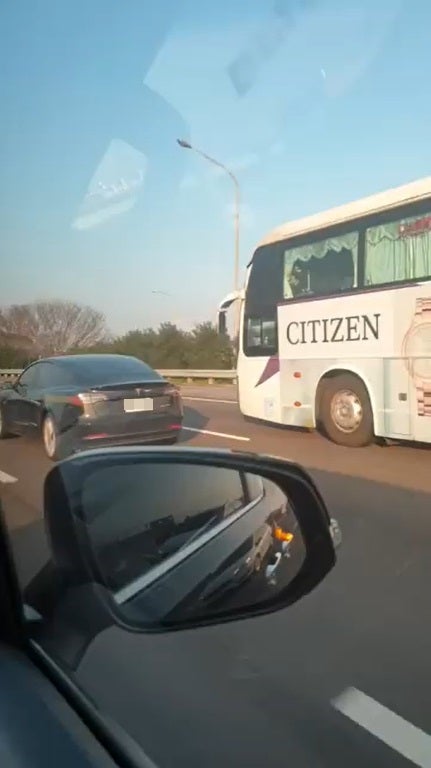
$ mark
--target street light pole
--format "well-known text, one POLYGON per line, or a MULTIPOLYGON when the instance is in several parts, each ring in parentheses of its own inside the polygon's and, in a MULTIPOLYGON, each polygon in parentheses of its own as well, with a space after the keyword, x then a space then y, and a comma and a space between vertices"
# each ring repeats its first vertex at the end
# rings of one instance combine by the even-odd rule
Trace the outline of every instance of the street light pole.
POLYGON ((223 170, 230 178, 234 185, 234 290, 239 291, 239 262, 240 240, 240 186, 237 178, 230 169, 204 152, 196 148, 188 142, 181 139, 176 139, 179 146, 193 151, 215 166, 223 170))

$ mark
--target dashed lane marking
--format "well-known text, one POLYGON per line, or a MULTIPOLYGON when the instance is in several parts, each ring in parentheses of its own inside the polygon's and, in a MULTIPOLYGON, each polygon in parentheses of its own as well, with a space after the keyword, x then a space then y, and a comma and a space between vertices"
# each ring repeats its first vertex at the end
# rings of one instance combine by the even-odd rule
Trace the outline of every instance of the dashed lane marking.
POLYGON ((431 736, 396 714, 356 688, 350 687, 332 701, 334 708, 353 721, 420 768, 431 768, 431 736))
POLYGON ((224 438, 240 441, 249 442, 250 438, 248 437, 229 434, 213 431, 188 427, 183 426, 182 429, 186 431, 194 432, 195 433, 224 438))
POLYGON ((5 484, 14 483, 19 479, 5 472, 0 470, 0 482, 5 484))

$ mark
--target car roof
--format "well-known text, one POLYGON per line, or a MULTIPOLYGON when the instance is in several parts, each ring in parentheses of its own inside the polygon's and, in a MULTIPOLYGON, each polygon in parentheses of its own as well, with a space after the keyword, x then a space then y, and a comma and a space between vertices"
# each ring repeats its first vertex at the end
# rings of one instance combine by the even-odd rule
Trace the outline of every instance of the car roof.
POLYGON ((72 364, 70 365, 78 364, 81 362, 91 363, 104 362, 124 360, 132 361, 146 365, 143 361, 136 357, 116 354, 78 354, 76 355, 63 355, 41 358, 38 362, 43 362, 58 363, 67 365, 72 364))

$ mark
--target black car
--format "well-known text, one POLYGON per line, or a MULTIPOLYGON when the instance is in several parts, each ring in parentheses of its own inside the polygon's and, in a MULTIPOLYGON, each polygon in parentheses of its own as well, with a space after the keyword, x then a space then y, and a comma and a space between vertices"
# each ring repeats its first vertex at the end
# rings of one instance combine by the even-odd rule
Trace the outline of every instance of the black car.
POLYGON ((119 355, 88 354, 64 356, 42 359, 27 367, 15 383, 0 391, 0 439, 12 435, 34 434, 41 437, 48 457, 53 460, 59 460, 80 449, 100 445, 115 445, 139 443, 175 443, 178 439, 183 417, 180 391, 138 358, 119 355))

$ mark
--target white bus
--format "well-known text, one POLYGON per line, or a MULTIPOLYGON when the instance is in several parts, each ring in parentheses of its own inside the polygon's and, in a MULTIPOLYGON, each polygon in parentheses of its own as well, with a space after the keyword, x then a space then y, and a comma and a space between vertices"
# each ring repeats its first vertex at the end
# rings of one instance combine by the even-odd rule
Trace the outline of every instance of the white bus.
POLYGON ((219 328, 223 331, 227 307, 240 300, 240 337, 237 367, 239 408, 245 416, 277 424, 322 429, 330 439, 341 445, 355 447, 367 445, 376 437, 431 442, 431 176, 422 180, 281 226, 268 235, 257 248, 247 269, 245 289, 226 297, 219 307, 219 328))

